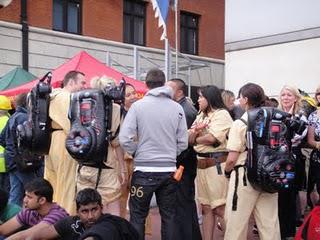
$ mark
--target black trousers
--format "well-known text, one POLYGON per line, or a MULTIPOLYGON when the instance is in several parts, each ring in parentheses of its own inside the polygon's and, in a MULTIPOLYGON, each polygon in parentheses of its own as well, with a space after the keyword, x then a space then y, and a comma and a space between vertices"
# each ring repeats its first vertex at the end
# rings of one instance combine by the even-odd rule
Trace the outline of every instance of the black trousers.
POLYGON ((135 171, 132 176, 129 202, 130 214, 130 222, 138 232, 139 236, 139 240, 144 240, 145 224, 145 220, 149 211, 149 206, 153 193, 155 193, 158 206, 161 218, 161 239, 166 240, 175 240, 174 235, 174 224, 176 209, 176 203, 177 181, 173 179, 173 173, 169 172, 147 172, 135 171))
POLYGON ((278 200, 278 211, 280 227, 281 234, 281 238, 292 237, 294 237, 296 232, 296 201, 297 193, 295 189, 283 189, 279 191, 278 200))
POLYGON ((177 198, 176 217, 174 231, 175 229, 175 235, 174 239, 177 240, 181 239, 182 240, 200 240, 202 239, 198 221, 197 211, 196 207, 195 198, 195 186, 194 182, 195 176, 185 173, 184 173, 179 183, 178 181, 177 198))

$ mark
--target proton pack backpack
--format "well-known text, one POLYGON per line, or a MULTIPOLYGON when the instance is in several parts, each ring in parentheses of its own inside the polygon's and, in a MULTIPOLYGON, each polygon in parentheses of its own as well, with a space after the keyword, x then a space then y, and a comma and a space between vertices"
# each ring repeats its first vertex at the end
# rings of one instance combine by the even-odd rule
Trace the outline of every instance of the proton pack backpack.
POLYGON ((293 136, 291 115, 278 109, 269 107, 263 107, 248 111, 247 134, 247 142, 248 154, 246 164, 247 177, 253 187, 258 190, 267 192, 274 193, 283 188, 291 188, 293 184, 295 175, 294 168, 294 161, 291 152, 291 140, 293 136))
MULTIPOLYGON (((102 90, 92 89, 87 89, 71 94, 69 113, 69 117, 71 124, 71 129, 66 140, 66 149, 73 158, 78 161, 80 166, 85 165, 100 168, 108 168, 104 163, 104 161, 107 157, 108 145, 114 137, 111 132, 112 117, 113 101, 118 101, 122 102, 124 100, 125 92, 125 81, 121 80, 119 86, 108 86, 102 90)), ((116 132, 117 135, 118 130, 116 132)))
POLYGON ((51 121, 49 117, 49 112, 50 94, 52 90, 51 85, 51 79, 52 75, 49 71, 42 79, 40 79, 36 86, 32 89, 28 95, 27 100, 28 120, 21 124, 17 126, 17 137, 19 145, 23 148, 25 148, 32 152, 37 154, 42 155, 48 154, 51 140, 50 136, 51 132, 51 121))
POLYGON ((91 89, 87 89, 74 93, 71 95, 69 111, 69 117, 71 124, 71 129, 66 140, 66 148, 70 155, 82 165, 86 165, 100 168, 107 154, 106 131, 106 116, 104 96, 101 90, 91 89))

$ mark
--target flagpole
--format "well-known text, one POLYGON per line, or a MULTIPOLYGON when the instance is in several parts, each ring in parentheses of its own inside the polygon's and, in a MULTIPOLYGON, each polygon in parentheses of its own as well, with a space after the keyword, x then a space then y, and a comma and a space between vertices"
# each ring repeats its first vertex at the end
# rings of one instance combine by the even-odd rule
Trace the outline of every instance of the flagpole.
POLYGON ((171 76, 171 70, 170 72, 171 62, 171 56, 170 56, 171 54, 169 42, 167 38, 165 38, 165 69, 166 81, 170 80, 171 76))
POLYGON ((178 78, 178 73, 179 69, 178 62, 178 0, 175 0, 175 39, 176 55, 176 70, 175 77, 178 78))

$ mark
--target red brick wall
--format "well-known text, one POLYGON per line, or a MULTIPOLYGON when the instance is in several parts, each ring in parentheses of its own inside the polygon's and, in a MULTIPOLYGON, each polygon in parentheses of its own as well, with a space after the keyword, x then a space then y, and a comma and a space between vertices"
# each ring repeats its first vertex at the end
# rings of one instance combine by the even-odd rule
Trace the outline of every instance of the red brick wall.
POLYGON ((11 22, 15 23, 19 23, 20 21, 20 10, 21 12, 20 5, 20 0, 13 0, 11 4, 4 8, 0 9, 0 20, 3 21, 11 22))
POLYGON ((224 59, 224 33, 225 27, 224 23, 225 1, 223 0, 197 0, 197 4, 192 0, 182 0, 180 7, 185 11, 198 14, 200 15, 199 24, 199 55, 203 56, 207 56, 222 59, 224 59))
MULTIPOLYGON (((182 10, 200 15, 199 26, 199 56, 214 57, 212 58, 224 59, 224 22, 225 0, 196 0, 196 4, 194 0, 179 0, 179 10, 182 10)), ((123 42, 123 0, 83 0, 82 13, 82 35, 123 42)), ((39 27, 48 29, 52 29, 52 0, 33 0, 28 2, 28 21, 31 26, 39 27)), ((158 29, 158 19, 155 19, 151 2, 147 2, 146 27, 146 47, 164 48, 164 42, 159 40, 163 29, 158 29)), ((18 23, 20 22, 20 0, 15 0, 7 7, 0 10, 0 20, 18 23)), ((167 32, 170 45, 175 47, 175 20, 174 11, 170 9, 167 24, 167 32)), ((180 32, 178 29, 178 38, 180 32)), ((180 21, 178 25, 180 28, 180 21)))
MULTIPOLYGON (((197 0, 195 5, 195 0, 179 0, 179 12, 181 10, 200 15, 199 24, 199 56, 206 56, 220 59, 224 59, 224 31, 225 27, 224 23, 225 1, 223 0, 197 0)), ((154 19, 154 11, 153 11, 151 2, 147 11, 147 46, 159 48, 164 48, 164 43, 159 39, 163 30, 157 29, 158 20, 154 19)), ((175 20, 174 11, 170 9, 167 24, 167 33, 170 45, 175 47, 175 20)), ((180 23, 179 16, 178 21, 178 45, 180 45, 180 38, 179 33, 180 23)))
POLYGON ((83 0, 83 35, 95 37, 105 39, 122 42, 123 28, 123 1, 119 0, 83 0))
POLYGON ((28 22, 30 26, 33 26, 48 29, 52 29, 52 12, 53 1, 51 0, 27 0, 28 22))

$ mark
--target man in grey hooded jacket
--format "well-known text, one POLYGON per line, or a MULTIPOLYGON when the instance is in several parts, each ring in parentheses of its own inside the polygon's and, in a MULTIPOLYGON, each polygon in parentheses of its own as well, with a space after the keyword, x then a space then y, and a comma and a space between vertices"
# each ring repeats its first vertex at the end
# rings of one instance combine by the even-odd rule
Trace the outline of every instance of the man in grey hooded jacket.
POLYGON ((146 84, 149 89, 144 98, 134 103, 129 110, 120 131, 119 138, 121 146, 130 154, 134 155, 134 171, 131 183, 131 191, 129 204, 130 212, 130 221, 137 230, 139 234, 139 239, 144 239, 144 231, 145 219, 148 213, 152 195, 155 193, 160 212, 162 225, 161 230, 162 239, 168 240, 173 239, 176 196, 177 181, 172 177, 176 169, 176 158, 188 145, 188 137, 186 121, 183 108, 179 104, 172 100, 173 92, 170 87, 164 86, 165 80, 165 75, 160 69, 152 69, 147 73, 146 80, 146 84))

